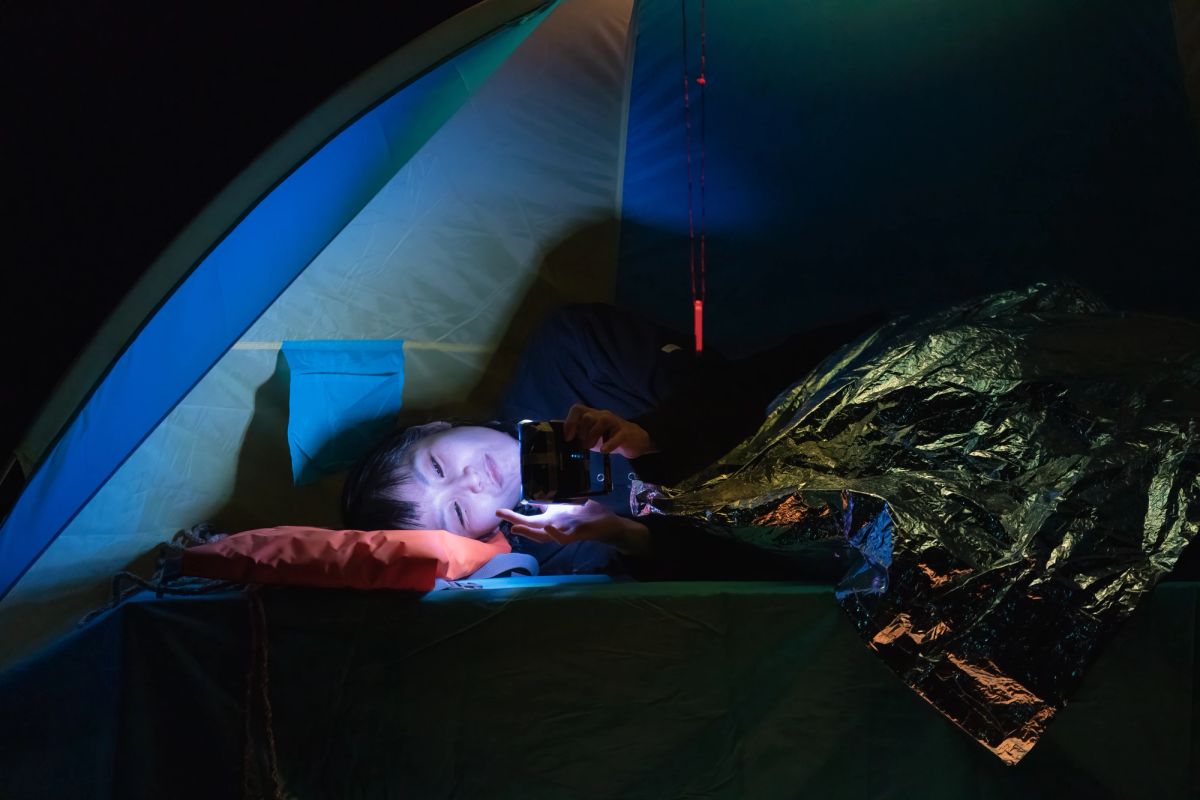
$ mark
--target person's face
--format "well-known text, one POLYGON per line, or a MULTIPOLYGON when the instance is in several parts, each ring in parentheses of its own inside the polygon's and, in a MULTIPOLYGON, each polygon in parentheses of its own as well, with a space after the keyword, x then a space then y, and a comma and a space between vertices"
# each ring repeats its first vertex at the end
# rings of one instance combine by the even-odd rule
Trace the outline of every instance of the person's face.
POLYGON ((470 426, 454 428, 425 437, 409 448, 413 480, 401 489, 400 498, 418 503, 418 520, 423 528, 445 530, 472 538, 485 538, 496 528, 498 520, 494 513, 501 508, 512 509, 520 499, 520 467, 518 442, 509 435, 487 428, 470 426))

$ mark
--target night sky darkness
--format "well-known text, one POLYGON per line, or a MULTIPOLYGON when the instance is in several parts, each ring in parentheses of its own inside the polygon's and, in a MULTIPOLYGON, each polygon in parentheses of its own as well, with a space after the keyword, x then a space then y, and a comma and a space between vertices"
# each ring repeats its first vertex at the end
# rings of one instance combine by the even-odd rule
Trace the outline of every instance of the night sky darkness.
POLYGON ((49 0, 6 7, 0 14, 4 115, 0 125, 5 243, 0 250, 0 332, 8 361, 0 382, 0 450, 6 458, 55 385, 116 304, 159 253, 218 192, 296 122, 348 82, 411 39, 474 3, 470 0, 428 2, 367 0, 351 5, 312 2, 204 3, 119 2, 49 0))

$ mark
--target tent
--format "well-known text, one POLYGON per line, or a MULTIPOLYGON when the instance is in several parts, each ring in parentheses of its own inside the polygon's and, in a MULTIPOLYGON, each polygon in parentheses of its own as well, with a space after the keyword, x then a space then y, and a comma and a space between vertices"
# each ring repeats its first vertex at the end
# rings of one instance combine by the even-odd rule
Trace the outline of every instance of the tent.
POLYGON ((1185 0, 876 3, 619 0, 486 0, 406 46, 315 110, 233 182, 155 262, 61 384, 16 453, 27 482, 0 529, 0 666, 13 664, 59 636, 106 597, 108 576, 134 563, 175 531, 206 520, 234 529, 286 523, 337 525, 335 499, 347 454, 328 450, 337 414, 349 414, 368 433, 397 414, 478 413, 493 401, 526 335, 547 310, 573 301, 610 300, 682 329, 690 327, 688 202, 707 240, 706 341, 736 354, 860 309, 906 312, 1045 278, 1074 277, 1122 307, 1194 314, 1195 220, 1200 219, 1200 14, 1185 0), (703 100, 696 86, 702 26, 707 50, 703 100), (682 74, 690 75, 691 140, 686 139, 682 74), (332 373, 345 379, 335 386, 310 377, 332 373))

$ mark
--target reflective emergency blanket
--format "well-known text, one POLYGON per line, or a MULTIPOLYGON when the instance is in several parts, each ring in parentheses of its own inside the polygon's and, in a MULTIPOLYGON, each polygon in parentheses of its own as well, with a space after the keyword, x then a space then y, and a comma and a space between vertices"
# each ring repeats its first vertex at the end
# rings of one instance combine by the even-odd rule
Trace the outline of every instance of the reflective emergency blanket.
POLYGON ((1200 326, 1183 320, 1111 313, 1077 286, 1042 286, 996 295, 919 320, 898 320, 839 351, 777 399, 760 431, 707 470, 652 501, 660 512, 693 516, 718 530, 778 549, 818 536, 845 536, 859 553, 837 594, 867 644, 923 698, 1007 763, 1017 763, 1037 741, 1050 718, 1064 705, 1101 645, 1175 562, 1200 523, 1200 326))

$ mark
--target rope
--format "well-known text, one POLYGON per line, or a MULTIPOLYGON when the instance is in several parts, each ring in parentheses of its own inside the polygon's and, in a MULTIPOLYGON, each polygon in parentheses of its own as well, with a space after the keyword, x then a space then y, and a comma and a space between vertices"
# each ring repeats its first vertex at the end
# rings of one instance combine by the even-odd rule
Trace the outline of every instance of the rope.
POLYGON ((697 270, 697 256, 692 157, 692 133, 690 96, 691 86, 689 62, 686 0, 681 0, 681 36, 683 67, 683 94, 687 179, 687 199, 689 246, 689 268, 696 354, 703 351, 703 307, 707 292, 706 277, 706 95, 707 41, 706 0, 700 0, 700 70, 696 82, 700 89, 700 147, 699 170, 700 220, 699 243, 699 269, 697 270))
POLYGON ((245 745, 243 753, 243 795, 247 800, 260 794, 251 794, 251 776, 255 770, 255 754, 252 723, 255 688, 263 713, 263 725, 267 745, 266 752, 271 783, 271 800, 286 800, 277 752, 273 720, 273 713, 269 695, 268 642, 266 612, 257 587, 253 586, 247 590, 248 608, 250 619, 250 656, 245 683, 244 727, 245 745))
POLYGON ((701 133, 700 138, 700 209, 701 222, 700 229, 700 286, 699 299, 702 303, 706 296, 706 90, 706 69, 707 65, 706 44, 706 0, 701 0, 700 6, 701 16, 700 33, 701 37, 700 74, 697 80, 700 90, 701 133))
POLYGON ((124 571, 115 574, 112 579, 109 599, 106 604, 88 613, 76 625, 84 626, 99 616, 117 607, 132 596, 143 590, 153 592, 158 599, 167 596, 196 596, 229 590, 238 587, 237 583, 199 578, 179 578, 159 581, 143 578, 131 572, 124 571))
POLYGON ((250 633, 251 645, 249 649, 250 655, 244 682, 245 690, 243 707, 244 729, 243 764, 243 800, 252 800, 260 795, 251 791, 250 779, 254 771, 254 755, 252 721, 252 709, 254 677, 257 667, 257 649, 254 645, 255 635, 255 626, 253 614, 251 612, 250 633))
POLYGON ((687 180, 687 202, 689 245, 689 270, 691 281, 691 293, 694 301, 697 297, 697 290, 695 262, 695 234, 694 225, 692 155, 690 104, 690 80, 689 73, 686 0, 681 0, 683 76, 683 106, 684 110, 687 180))
POLYGON ((260 676, 259 688, 263 710, 268 749, 268 757, 274 793, 274 800, 284 800, 283 783, 279 767, 273 720, 273 713, 269 695, 269 678, 267 622, 265 609, 257 590, 251 592, 252 604, 256 609, 259 620, 259 646, 260 676))

